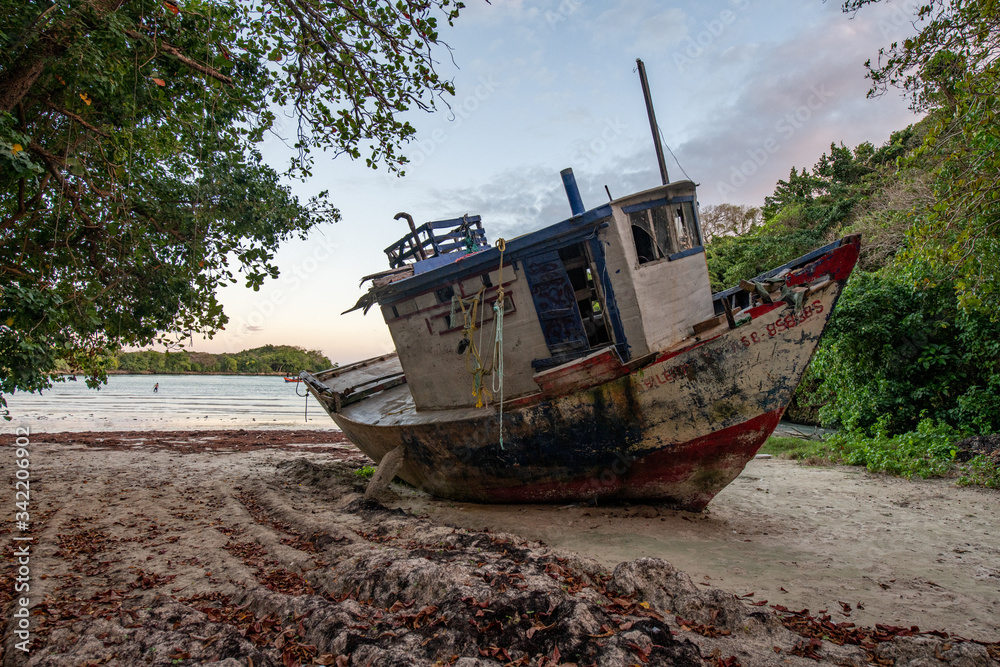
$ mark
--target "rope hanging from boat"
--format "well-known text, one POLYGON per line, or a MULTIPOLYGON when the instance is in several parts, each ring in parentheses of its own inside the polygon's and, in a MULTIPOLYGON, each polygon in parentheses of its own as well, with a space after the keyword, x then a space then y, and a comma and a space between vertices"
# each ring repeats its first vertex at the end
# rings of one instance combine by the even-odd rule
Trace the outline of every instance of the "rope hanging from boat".
POLYGON ((505 239, 499 239, 496 244, 500 254, 498 277, 497 297, 493 304, 494 322, 493 353, 487 366, 481 357, 482 331, 477 345, 475 338, 475 331, 482 328, 483 310, 480 305, 484 302, 485 286, 474 296, 466 299, 453 294, 450 321, 454 327, 457 313, 460 309, 463 319, 462 338, 457 351, 465 354, 467 369, 473 379, 472 395, 477 399, 476 408, 483 407, 495 395, 499 396, 500 445, 503 449, 502 417, 504 380, 503 357, 503 318, 505 307, 505 295, 502 272, 505 247, 505 239), (492 376, 491 383, 487 386, 484 379, 488 376, 492 376), (477 312, 480 316, 480 323, 477 327, 477 312))
POLYGON ((308 422, 308 404, 309 392, 307 387, 306 392, 304 395, 298 392, 299 385, 300 384, 296 383, 294 388, 295 390, 296 396, 304 396, 305 400, 305 417, 304 415, 305 422, 308 422))
POLYGON ((467 370, 473 376, 473 386, 472 395, 477 398, 476 408, 484 406, 484 394, 486 399, 491 398, 488 391, 484 386, 483 377, 490 372, 483 363, 479 350, 480 346, 475 343, 474 334, 477 329, 476 316, 485 291, 485 285, 476 295, 468 299, 463 299, 457 295, 453 295, 451 321, 455 322, 456 306, 460 308, 463 318, 462 339, 457 350, 460 354, 464 352, 467 370))
POLYGON ((503 320, 505 307, 503 281, 502 277, 503 257, 505 250, 505 240, 500 238, 496 244, 500 254, 498 278, 497 298, 493 305, 494 313, 495 333, 493 367, 494 372, 491 385, 495 394, 499 396, 498 407, 499 446, 503 450, 503 393, 504 375, 503 352, 503 320))

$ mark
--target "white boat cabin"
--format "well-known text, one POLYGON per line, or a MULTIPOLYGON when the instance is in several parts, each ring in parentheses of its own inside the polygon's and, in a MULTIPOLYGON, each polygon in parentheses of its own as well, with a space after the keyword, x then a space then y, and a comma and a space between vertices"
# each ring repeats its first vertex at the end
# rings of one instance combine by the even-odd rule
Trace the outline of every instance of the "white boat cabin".
POLYGON ((612 349, 622 365, 672 347, 694 335, 693 326, 716 316, 698 219, 695 186, 691 181, 675 182, 625 197, 588 211, 584 210, 570 170, 562 172, 574 217, 546 228, 505 242, 502 272, 500 250, 488 244, 478 216, 424 224, 386 250, 392 269, 375 276, 367 306, 377 301, 390 331, 417 410, 474 407, 477 403, 469 366, 466 328, 474 314, 476 329, 470 334, 484 364, 489 365, 494 345, 494 304, 502 284, 504 309, 502 328, 504 401, 540 393, 540 378, 612 349))

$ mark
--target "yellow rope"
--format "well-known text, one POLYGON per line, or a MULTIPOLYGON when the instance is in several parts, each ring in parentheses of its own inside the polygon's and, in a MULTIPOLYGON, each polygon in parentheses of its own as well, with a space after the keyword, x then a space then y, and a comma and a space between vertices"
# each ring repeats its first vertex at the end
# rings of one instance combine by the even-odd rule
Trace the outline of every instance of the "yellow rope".
POLYGON ((488 372, 483 365, 478 346, 475 342, 474 334, 477 328, 476 321, 476 312, 479 307, 485 290, 485 285, 470 301, 469 309, 466 309, 466 299, 457 296, 453 296, 453 312, 455 301, 460 305, 463 317, 463 339, 467 343, 465 361, 467 370, 473 377, 473 386, 472 395, 477 398, 477 407, 483 407, 483 393, 487 393, 487 398, 491 398, 483 386, 483 377, 488 372))
POLYGON ((485 286, 471 299, 463 299, 457 295, 453 296, 452 313, 456 302, 460 306, 463 317, 463 339, 466 343, 466 367, 473 379, 472 395, 477 399, 476 408, 482 407, 493 398, 493 394, 485 384, 484 379, 497 371, 500 378, 494 377, 491 386, 502 395, 502 315, 504 307, 504 292, 502 278, 503 257, 505 249, 505 240, 499 239, 496 245, 500 252, 500 260, 498 274, 497 298, 494 304, 494 345, 493 354, 488 367, 483 363, 480 351, 480 345, 475 344, 474 333, 477 329, 476 322, 476 313, 483 301, 485 286), (468 310, 466 306, 466 301, 470 302, 468 310))
POLYGON ((497 241, 496 246, 500 252, 500 260, 498 272, 498 280, 497 297, 494 303, 494 330, 495 334, 494 351, 491 370, 495 369, 499 372, 493 377, 493 392, 499 392, 502 398, 503 365, 502 348, 502 331, 503 315, 505 308, 504 299, 505 295, 502 272, 503 264, 503 256, 505 249, 505 240, 501 238, 497 241))
POLYGON ((496 242, 496 246, 498 249, 500 254, 500 258, 498 272, 498 278, 497 301, 503 306, 504 293, 503 282, 503 257, 505 250, 505 240, 501 238, 496 242))

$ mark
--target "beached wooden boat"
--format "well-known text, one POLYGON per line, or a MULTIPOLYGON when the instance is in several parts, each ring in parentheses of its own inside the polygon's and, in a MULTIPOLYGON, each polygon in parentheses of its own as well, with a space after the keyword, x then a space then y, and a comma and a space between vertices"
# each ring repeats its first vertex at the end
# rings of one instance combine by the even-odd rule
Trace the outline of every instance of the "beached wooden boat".
POLYGON ((388 250, 391 270, 369 277, 375 283, 359 307, 379 306, 393 338, 397 353, 301 377, 347 437, 377 462, 389 454, 397 476, 440 497, 484 502, 586 501, 596 499, 658 500, 697 511, 740 472, 777 425, 818 344, 839 295, 857 260, 859 239, 844 238, 732 289, 712 295, 697 216, 694 183, 674 182, 584 211, 570 170, 563 172, 574 216, 555 225, 506 242, 504 250, 488 246, 478 217, 421 225, 388 250))
POLYGON ((655 500, 698 511, 741 472, 775 428, 805 371, 858 256, 859 238, 847 237, 721 293, 712 295, 698 216, 694 182, 669 182, 642 67, 639 63, 663 184, 586 211, 571 170, 561 173, 573 217, 491 248, 478 215, 416 226, 407 213, 411 232, 386 250, 391 269, 365 278, 374 284, 355 308, 379 307, 395 344, 396 353, 300 378, 354 444, 380 464, 375 479, 387 482, 393 474, 440 497, 483 502, 591 501, 596 499, 655 500))

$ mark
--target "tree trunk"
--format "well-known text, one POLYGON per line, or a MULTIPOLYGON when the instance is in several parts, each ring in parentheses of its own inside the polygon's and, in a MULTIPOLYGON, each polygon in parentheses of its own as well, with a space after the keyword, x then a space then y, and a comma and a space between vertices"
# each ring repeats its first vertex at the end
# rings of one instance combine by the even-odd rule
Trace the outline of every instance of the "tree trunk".
POLYGON ((29 52, 19 63, 10 69, 0 74, 0 111, 11 112, 27 93, 42 73, 48 59, 43 55, 36 55, 29 52))
MULTIPOLYGON (((26 52, 19 57, 16 65, 0 73, 0 111, 9 112, 25 97, 43 73, 48 62, 61 56, 66 52, 71 43, 66 36, 73 34, 71 22, 79 19, 73 18, 66 18, 44 31, 33 42, 26 52)), ((91 16, 99 22, 103 22, 110 13, 118 9, 125 0, 92 0, 88 3, 91 16)))

